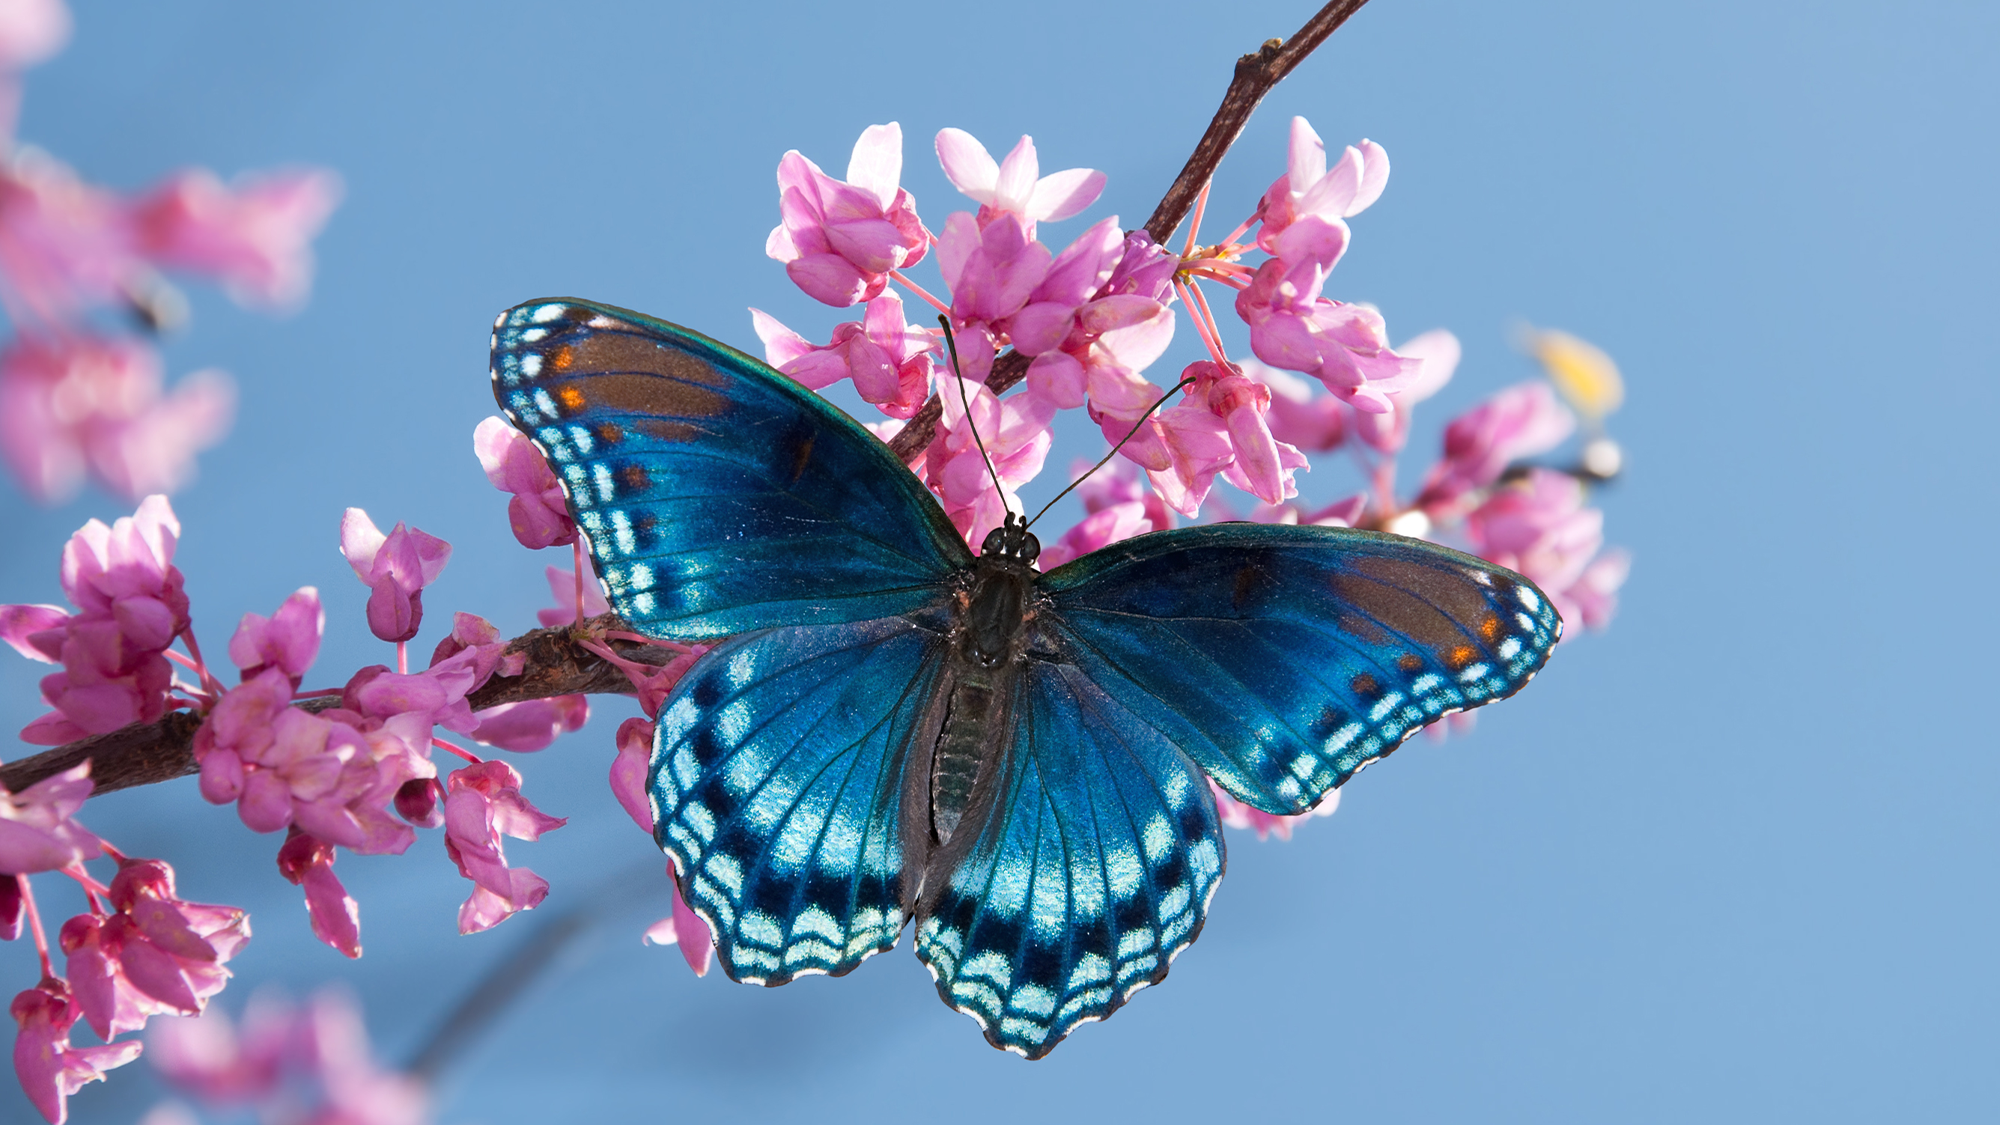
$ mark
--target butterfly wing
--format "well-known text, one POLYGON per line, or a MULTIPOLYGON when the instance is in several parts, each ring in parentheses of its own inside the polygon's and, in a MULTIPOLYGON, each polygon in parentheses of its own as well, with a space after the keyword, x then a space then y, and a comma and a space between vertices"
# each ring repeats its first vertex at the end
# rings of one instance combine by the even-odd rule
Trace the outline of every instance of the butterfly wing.
POLYGON ((1014 734, 995 770, 974 789, 973 806, 987 811, 969 848, 944 847, 932 859, 917 923, 917 948, 946 1003, 974 1017, 992 1045, 1039 1059, 1079 1023, 1105 1018, 1136 991, 1165 977, 1171 959, 1196 938, 1223 868, 1223 848, 1214 800, 1196 764, 1073 666, 1032 662, 1018 682, 1014 734))
POLYGON ((862 621, 905 613, 935 597, 935 584, 972 557, 936 503, 879 440, 817 395, 751 357, 677 326, 615 307, 566 298, 527 302, 500 315, 491 347, 495 396, 513 423, 539 446, 562 483, 616 609, 629 623, 651 634, 686 640, 713 638, 782 623, 862 621))
POLYGON ((844 974, 869 955, 894 946, 907 914, 899 804, 906 746, 925 716, 939 675, 943 637, 904 617, 865 622, 780 628, 742 635, 714 648, 683 679, 661 708, 650 777, 657 840, 678 862, 686 901, 711 924, 721 965, 734 980, 776 985, 806 973, 844 974))
POLYGON ((1522 576, 1471 556, 1421 541, 1355 529, 1227 524, 1162 531, 1117 543, 1054 570, 1041 582, 1076 665, 1112 697, 1191 756, 1229 793, 1266 813, 1302 813, 1366 764, 1393 751, 1410 733, 1447 712, 1482 705, 1514 693, 1542 666, 1561 633, 1561 620, 1545 596, 1522 576))

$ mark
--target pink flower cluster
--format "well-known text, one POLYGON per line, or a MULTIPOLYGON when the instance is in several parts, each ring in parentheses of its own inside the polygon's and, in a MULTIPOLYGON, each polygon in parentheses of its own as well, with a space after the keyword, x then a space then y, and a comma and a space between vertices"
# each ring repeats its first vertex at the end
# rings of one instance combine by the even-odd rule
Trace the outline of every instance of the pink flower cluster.
POLYGON ((901 132, 895 124, 871 127, 857 143, 847 182, 832 179, 794 152, 778 167, 783 220, 766 249, 810 295, 832 306, 868 303, 862 321, 836 326, 831 343, 815 345, 758 309, 752 317, 772 364, 815 390, 851 378, 862 397, 893 419, 908 419, 935 387, 945 412, 925 458, 913 465, 972 544, 1019 506, 1017 490, 1042 470, 1056 413, 1082 407, 1126 459, 1142 467, 1166 506, 1196 516, 1218 475, 1270 505, 1297 495, 1293 474, 1307 463, 1303 451, 1273 432, 1273 393, 1226 359, 1205 299, 1194 305, 1197 327, 1213 358, 1183 371, 1183 398, 1167 410, 1152 414, 1162 392, 1142 372, 1165 352, 1175 332, 1174 300, 1192 295, 1188 279, 1198 276, 1233 286, 1256 353, 1275 364, 1315 375, 1338 398, 1368 412, 1391 413, 1394 393, 1411 382, 1420 360, 1390 350, 1377 312, 1321 296, 1328 275, 1348 243, 1347 219, 1379 197, 1389 168, 1381 147, 1365 141, 1328 171, 1323 146, 1302 119, 1294 125, 1291 166, 1240 230, 1262 224, 1255 246, 1273 257, 1256 271, 1233 260, 1251 247, 1232 243, 1175 256, 1138 231, 1122 233, 1115 215, 1096 223, 1058 253, 1037 239, 1038 224, 1072 217, 1096 201, 1106 182, 1101 172, 1077 168, 1042 176, 1034 144, 1026 136, 998 162, 972 135, 950 128, 937 134, 935 150, 947 177, 979 208, 952 213, 937 236, 924 227, 899 179, 901 132), (966 384, 938 377, 938 333, 907 325, 892 280, 950 318, 966 384), (983 386, 1002 348, 1029 358, 1025 393, 1000 400, 983 386), (928 294, 902 272, 923 256, 932 245, 949 301, 928 294))
POLYGON ((386 1069, 375 1060, 358 1007, 342 992, 326 989, 301 1006, 269 994, 254 995, 237 1027, 218 1009, 194 1019, 163 1019, 147 1036, 148 1059, 157 1073, 173 1088, 219 1111, 255 1106, 262 1120, 311 1122, 320 1125, 418 1125, 429 1118, 427 1087, 413 1076, 386 1069))
POLYGON ((143 339, 107 336, 85 319, 91 308, 108 303, 130 305, 150 321, 163 324, 184 315, 184 300, 160 275, 166 269, 212 278, 244 305, 285 309, 303 302, 312 274, 311 242, 336 206, 341 191, 337 176, 320 169, 295 169, 251 175, 227 185, 206 169, 184 169, 132 199, 86 182, 57 158, 14 142, 12 128, 20 92, 19 69, 51 54, 67 36, 69 17, 59 0, 28 0, 8 5, 0 31, 0 304, 20 334, 0 349, 0 449, 25 490, 38 501, 59 501, 75 493, 87 476, 126 498, 173 490, 191 476, 194 454, 218 441, 231 423, 235 392, 221 372, 198 372, 167 393, 158 353, 143 339))

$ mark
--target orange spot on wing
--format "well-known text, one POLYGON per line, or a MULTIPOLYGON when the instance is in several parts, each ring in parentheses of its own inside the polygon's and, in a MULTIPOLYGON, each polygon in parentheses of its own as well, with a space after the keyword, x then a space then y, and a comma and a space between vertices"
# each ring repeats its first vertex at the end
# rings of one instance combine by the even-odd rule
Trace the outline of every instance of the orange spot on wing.
POLYGON ((1451 671, 1458 671, 1470 664, 1476 657, 1476 651, 1471 645, 1459 645, 1451 648, 1444 653, 1443 658, 1445 664, 1451 671))
POLYGON ((1481 638, 1490 643, 1498 639, 1502 624, 1500 619, 1497 615, 1488 613, 1481 621, 1478 627, 1478 631, 1481 638))
POLYGON ((594 427, 593 433, 599 443, 607 445, 615 445, 623 440, 624 434, 622 427, 615 423, 606 422, 594 427))
POLYGON ((571 384, 557 388, 554 395, 558 405, 565 414, 573 414, 582 410, 588 403, 587 397, 579 386, 571 384))
POLYGON ((1365 697, 1372 697, 1380 694, 1382 688, 1372 674, 1363 673, 1354 677, 1350 684, 1350 688, 1355 694, 1365 697))
POLYGON ((574 364, 575 354, 574 348, 566 344, 555 349, 546 355, 545 363, 548 368, 558 373, 567 371, 574 364))
POLYGON ((1415 672, 1423 668, 1423 661, 1421 657, 1413 653, 1408 653, 1398 658, 1397 667, 1404 672, 1415 672))

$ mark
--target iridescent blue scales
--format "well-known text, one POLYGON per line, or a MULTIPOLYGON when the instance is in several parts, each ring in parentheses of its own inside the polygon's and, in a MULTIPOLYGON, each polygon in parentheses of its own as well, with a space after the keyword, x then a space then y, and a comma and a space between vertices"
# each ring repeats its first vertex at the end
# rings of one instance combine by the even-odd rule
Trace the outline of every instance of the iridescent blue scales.
POLYGON ((674 325, 592 302, 557 299, 524 303, 498 319, 493 344, 494 393, 512 421, 540 447, 563 483, 614 608, 638 630, 667 639, 724 640, 689 671, 661 708, 649 782, 659 845, 677 860, 684 897, 713 927, 719 961, 733 979, 773 985, 810 973, 842 974, 896 942, 907 924, 945 1002, 977 1019, 991 1043, 1033 1058, 1155 981, 1198 934, 1225 862, 1209 779, 1256 809, 1300 813, 1428 722, 1515 692, 1545 661, 1562 628, 1549 601, 1516 573, 1413 539, 1345 529, 1227 524, 1145 534, 1040 575, 1032 537, 1013 523, 974 557, 918 480, 856 422, 761 362, 674 325))

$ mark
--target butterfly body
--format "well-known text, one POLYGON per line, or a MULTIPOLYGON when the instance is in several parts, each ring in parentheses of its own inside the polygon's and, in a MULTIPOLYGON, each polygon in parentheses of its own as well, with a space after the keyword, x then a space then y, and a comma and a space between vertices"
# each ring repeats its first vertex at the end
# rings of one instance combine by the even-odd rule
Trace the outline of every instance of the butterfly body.
POLYGON ((1042 574, 1033 538, 1015 516, 973 555, 916 478, 858 424, 764 364, 676 326, 592 302, 558 299, 518 305, 495 323, 495 396, 559 474, 615 609, 639 630, 676 640, 723 640, 690 670, 660 707, 650 783, 658 843, 676 859, 683 894, 716 932, 718 960, 733 979, 776 985, 808 973, 844 974, 914 925, 916 947, 946 1002, 974 1017, 994 1045, 1038 1058, 1079 1023, 1106 1017, 1195 939, 1224 866, 1220 826, 1209 781, 1264 812, 1300 813, 1437 716, 1511 695, 1540 667, 1561 630, 1553 608, 1519 575, 1433 544, 1352 529, 1234 524, 1174 529, 1121 542, 1042 574))

